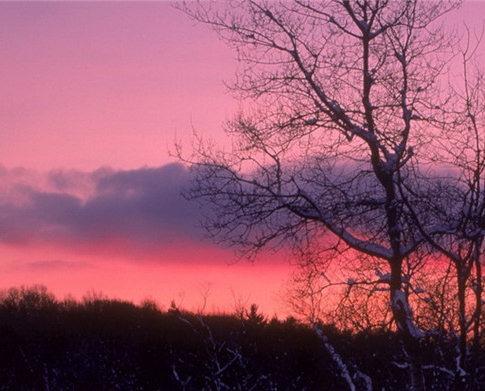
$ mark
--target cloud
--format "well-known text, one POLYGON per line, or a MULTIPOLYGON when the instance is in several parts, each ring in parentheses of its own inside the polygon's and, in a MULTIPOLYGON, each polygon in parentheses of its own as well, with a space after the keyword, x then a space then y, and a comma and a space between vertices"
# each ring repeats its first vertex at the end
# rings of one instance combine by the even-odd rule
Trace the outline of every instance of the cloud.
POLYGON ((68 248, 74 248, 78 251, 103 251, 141 255, 162 251, 167 247, 183 244, 188 245, 199 242, 202 233, 198 226, 201 216, 200 205, 187 201, 180 196, 181 189, 189 183, 190 173, 183 165, 175 163, 156 168, 143 168, 125 171, 103 168, 89 173, 77 171, 57 170, 44 175, 26 170, 9 170, 0 167, 0 243, 16 246, 43 244, 68 248))

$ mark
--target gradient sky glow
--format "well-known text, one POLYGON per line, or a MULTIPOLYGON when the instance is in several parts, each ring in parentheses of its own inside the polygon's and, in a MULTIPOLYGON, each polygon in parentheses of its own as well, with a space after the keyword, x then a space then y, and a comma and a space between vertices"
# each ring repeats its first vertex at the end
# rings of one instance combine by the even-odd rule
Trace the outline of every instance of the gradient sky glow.
MULTIPOLYGON (((187 309, 200 309, 206 292, 208 310, 231 310, 237 301, 257 304, 270 316, 281 308, 277 295, 289 273, 289 266, 276 254, 253 265, 242 262, 235 264, 233 252, 201 239, 202 232, 196 226, 201 216, 198 206, 186 202, 179 196, 180 188, 188 182, 190 174, 167 153, 176 138, 188 146, 193 127, 204 136, 224 140, 220 125, 236 111, 237 104, 226 91, 222 80, 231 81, 238 65, 234 55, 206 26, 198 26, 166 2, 0 2, 0 288, 37 283, 44 284, 61 298, 69 293, 78 298, 91 291, 101 292, 109 296, 138 301, 150 297, 166 307, 173 300, 187 309)), ((485 2, 468 2, 447 23, 452 26, 464 20, 471 27, 480 30, 485 14, 485 2)))
POLYGON ((230 51, 206 28, 194 28, 194 23, 166 2, 139 3, 135 2, 73 2, 2 2, 0 20, 0 65, 2 136, 0 155, 4 164, 10 166, 27 166, 42 170, 63 167, 93 170, 105 165, 125 169, 147 165, 158 166, 168 161, 167 146, 172 144, 176 134, 186 133, 190 128, 219 129, 221 122, 233 113, 233 106, 225 93, 222 80, 231 78, 236 64, 230 51))

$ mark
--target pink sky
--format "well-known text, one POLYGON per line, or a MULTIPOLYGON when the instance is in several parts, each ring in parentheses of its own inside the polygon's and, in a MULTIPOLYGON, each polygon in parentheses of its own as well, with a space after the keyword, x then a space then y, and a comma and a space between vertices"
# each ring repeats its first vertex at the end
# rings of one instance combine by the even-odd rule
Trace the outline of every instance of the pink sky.
MULTIPOLYGON (((200 238, 202 232, 195 227, 200 217, 198 207, 179 198, 180 187, 188 182, 188 173, 167 154, 176 138, 188 145, 193 126, 205 137, 222 139, 221 124, 235 112, 237 104, 225 90, 223 80, 231 81, 237 65, 233 54, 206 26, 198 26, 166 2, 0 2, 0 135, 0 288, 41 282, 59 296, 71 293, 77 297, 94 290, 110 296, 138 301, 148 296, 166 307, 173 300, 191 310, 201 306, 203 293, 210 286, 207 308, 231 310, 237 300, 258 304, 269 316, 280 309, 281 303, 277 297, 290 270, 284 261, 266 260, 250 265, 243 262, 233 265, 235 254, 200 238)), ((480 29, 485 13, 485 2, 467 2, 463 8, 447 20, 450 25, 457 25, 464 19, 469 26, 480 29)))

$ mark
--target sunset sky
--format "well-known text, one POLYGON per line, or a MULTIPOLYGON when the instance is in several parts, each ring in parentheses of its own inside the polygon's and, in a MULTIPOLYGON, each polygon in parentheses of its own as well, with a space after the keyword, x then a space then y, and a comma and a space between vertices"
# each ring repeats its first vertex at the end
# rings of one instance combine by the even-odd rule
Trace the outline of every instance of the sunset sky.
MULTIPOLYGON (((235 264, 234 253, 202 238, 202 231, 196 227, 201 218, 199 207, 180 198, 180 190, 189 180, 187 170, 168 154, 177 139, 189 148, 192 130, 224 142, 221 124, 235 113, 237 106, 222 81, 231 81, 238 65, 234 54, 205 26, 199 26, 166 2, 0 2, 0 288, 23 285, 44 284, 61 299, 69 293, 79 298, 88 292, 101 292, 108 296, 138 301, 148 297, 167 307, 172 300, 191 311, 201 307, 206 296, 208 310, 231 310, 237 302, 257 303, 269 316, 281 309, 279 295, 290 269, 282 255, 274 255, 252 265, 241 261, 235 264)), ((447 26, 461 26, 462 22, 480 31, 485 18, 485 2, 469 2, 447 19, 447 26)))

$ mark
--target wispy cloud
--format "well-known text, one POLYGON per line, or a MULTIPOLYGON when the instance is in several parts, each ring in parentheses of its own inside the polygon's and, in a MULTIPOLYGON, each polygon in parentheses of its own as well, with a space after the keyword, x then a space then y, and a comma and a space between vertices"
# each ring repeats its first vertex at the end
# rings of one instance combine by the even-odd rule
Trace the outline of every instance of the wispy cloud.
POLYGON ((92 172, 69 171, 57 170, 44 175, 31 171, 19 169, 14 170, 0 169, 0 243, 16 246, 28 246, 40 243, 85 251, 108 251, 133 253, 139 255, 159 251, 165 247, 180 243, 186 246, 194 245, 200 240, 201 232, 197 227, 201 214, 199 206, 184 199, 180 194, 181 189, 188 184, 190 173, 182 164, 170 164, 157 168, 145 168, 123 171, 105 168, 92 172))

